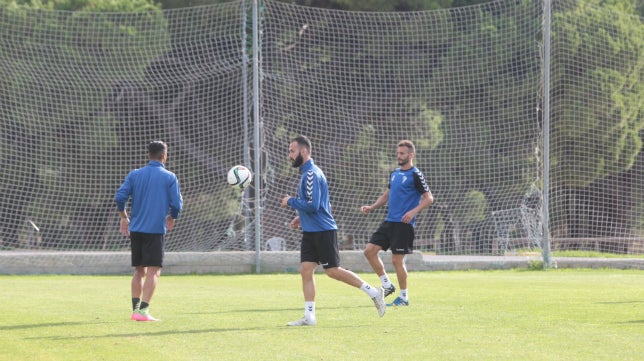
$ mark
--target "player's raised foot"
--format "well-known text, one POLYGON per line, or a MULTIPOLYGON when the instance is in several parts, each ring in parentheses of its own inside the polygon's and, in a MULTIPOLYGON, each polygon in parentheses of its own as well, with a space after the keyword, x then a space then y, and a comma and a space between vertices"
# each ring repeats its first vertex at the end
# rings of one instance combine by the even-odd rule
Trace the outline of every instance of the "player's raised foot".
POLYGON ((307 319, 306 317, 302 317, 302 318, 296 321, 289 322, 288 321, 287 326, 315 326, 317 323, 316 319, 307 319))
POLYGON ((373 302, 378 311, 379 316, 382 317, 384 316, 386 310, 386 306, 384 298, 385 292, 385 290, 381 287, 379 287, 377 296, 371 298, 373 302))
POLYGON ((391 303, 387 304, 387 306, 396 306, 394 307, 403 306, 409 306, 409 301, 407 300, 405 300, 399 296, 391 303))
POLYGON ((394 284, 391 284, 390 287, 384 288, 384 297, 386 297, 392 294, 396 291, 396 288, 394 284))
POLYGON ((149 322, 160 321, 149 314, 149 310, 146 308, 144 309, 138 310, 133 313, 132 318, 133 320, 138 321, 145 321, 149 322))

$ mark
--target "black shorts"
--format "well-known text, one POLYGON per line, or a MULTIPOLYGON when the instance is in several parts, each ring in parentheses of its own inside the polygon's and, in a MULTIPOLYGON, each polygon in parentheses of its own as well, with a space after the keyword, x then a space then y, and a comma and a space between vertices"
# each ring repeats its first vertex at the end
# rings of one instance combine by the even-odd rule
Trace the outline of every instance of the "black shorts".
POLYGON ((310 232, 303 232, 301 247, 301 262, 314 262, 322 265, 324 269, 338 267, 340 263, 338 243, 337 240, 337 230, 328 230, 330 231, 310 232))
POLYGON ((369 242, 370 243, 380 246, 385 251, 391 248, 392 254, 409 254, 413 253, 414 228, 411 224, 400 222, 394 222, 384 221, 372 236, 369 242))
POLYGON ((136 232, 130 232, 131 247, 132 265, 133 267, 144 266, 162 267, 163 265, 165 239, 164 234, 155 234, 136 232))

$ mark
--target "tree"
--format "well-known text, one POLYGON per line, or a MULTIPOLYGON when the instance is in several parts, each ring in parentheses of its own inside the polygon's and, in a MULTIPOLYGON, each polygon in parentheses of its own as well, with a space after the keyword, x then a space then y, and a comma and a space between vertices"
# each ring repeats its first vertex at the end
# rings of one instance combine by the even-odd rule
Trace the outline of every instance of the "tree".
MULTIPOLYGON (((140 59, 147 59, 157 56, 152 44, 156 44, 158 53, 165 51, 166 24, 162 14, 152 3, 143 0, 93 1, 19 1, 0 4, 0 21, 3 25, 3 39, 0 43, 0 62, 4 71, 0 99, 4 132, 2 168, 15 177, 2 180, 0 187, 4 193, 13 196, 3 198, 7 203, 3 208, 13 214, 8 227, 20 227, 30 213, 48 234, 44 237, 66 240, 77 239, 77 228, 72 225, 78 217, 77 208, 89 210, 81 218, 91 213, 104 214, 95 221, 97 228, 104 229, 103 223, 108 221, 105 208, 106 200, 111 200, 113 196, 111 189, 108 193, 97 192, 96 178, 78 176, 81 170, 74 168, 75 160, 85 156, 89 160, 105 158, 118 144, 110 119, 99 115, 103 96, 119 78, 142 79, 146 63, 123 66, 125 52, 140 59), (129 26, 121 25, 109 12, 130 12, 144 11, 148 16, 135 19, 129 26), (159 37, 153 41, 140 33, 142 29, 151 30, 159 37), (55 199, 38 189, 56 189, 58 194, 55 199), (73 101, 82 93, 85 101, 81 106, 73 101), (66 204, 65 211, 55 211, 60 204, 66 204), (74 10, 72 11, 39 11, 43 10, 74 10), (97 138, 103 140, 99 142, 90 141, 97 138), (29 197, 22 195, 27 189, 29 197), (112 72, 117 67, 121 72, 112 72), (94 77, 86 76, 91 71, 94 77)), ((113 179, 103 172, 111 164, 97 162, 86 162, 82 172, 97 176, 103 182, 112 184, 113 179)), ((15 244, 15 235, 2 237, 15 244)), ((113 187, 97 187, 104 190, 113 187)), ((113 217, 113 208, 108 213, 113 217)), ((114 168, 120 169, 115 161, 114 168)))
POLYGON ((553 43, 555 62, 552 69, 552 184, 553 193, 561 196, 553 198, 553 219, 563 220, 552 225, 562 233, 575 237, 598 235, 624 235, 633 230, 632 220, 626 222, 620 214, 633 208, 629 201, 631 192, 638 192, 636 185, 626 184, 610 187, 611 194, 609 198, 601 196, 605 190, 602 180, 614 177, 633 168, 638 155, 642 150, 642 139, 639 133, 644 129, 644 65, 644 28, 639 18, 624 13, 608 11, 581 3, 574 3, 554 12, 553 43))
POLYGON ((429 105, 445 116, 444 139, 429 156, 431 169, 435 170, 432 180, 436 191, 435 197, 440 200, 443 220, 452 234, 444 234, 445 242, 463 242, 459 238, 472 223, 470 219, 478 219, 480 208, 470 206, 472 194, 486 197, 479 202, 486 205, 486 217, 491 216, 493 211, 517 208, 539 177, 539 158, 535 151, 538 147, 540 127, 535 109, 535 92, 541 79, 538 48, 525 46, 532 40, 528 37, 540 28, 539 19, 532 15, 539 12, 530 1, 512 7, 482 6, 477 12, 454 11, 449 25, 442 28, 452 29, 449 43, 445 44, 433 75, 428 83, 429 105))

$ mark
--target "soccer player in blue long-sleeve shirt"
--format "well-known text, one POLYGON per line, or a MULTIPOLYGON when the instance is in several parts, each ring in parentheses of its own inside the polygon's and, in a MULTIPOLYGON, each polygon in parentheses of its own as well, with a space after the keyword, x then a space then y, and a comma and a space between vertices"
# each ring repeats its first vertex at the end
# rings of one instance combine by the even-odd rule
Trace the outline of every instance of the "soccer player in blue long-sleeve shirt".
POLYGON ((329 277, 359 288, 369 295, 377 308, 380 318, 384 315, 386 307, 384 300, 384 290, 380 288, 375 288, 366 283, 354 273, 341 267, 337 239, 337 225, 331 213, 328 186, 325 175, 320 168, 316 166, 310 156, 311 152, 311 142, 307 137, 300 135, 291 141, 289 148, 289 157, 294 167, 299 167, 302 174, 297 197, 285 196, 281 201, 282 207, 291 207, 299 213, 290 223, 291 228, 295 229, 301 226, 303 233, 301 244, 301 274, 305 306, 304 317, 296 321, 287 323, 288 326, 313 326, 317 323, 315 313, 315 289, 314 273, 318 264, 322 265, 324 270, 329 277))
POLYGON ((157 321, 149 313, 148 306, 156 287, 163 263, 165 235, 167 231, 171 230, 182 209, 183 202, 176 175, 165 168, 165 164, 167 160, 167 145, 161 141, 154 141, 148 144, 149 163, 144 167, 131 171, 127 176, 115 195, 115 200, 120 216, 120 232, 125 236, 129 236, 131 241, 132 265, 135 269, 131 283, 133 312, 131 320, 142 321, 157 321), (126 213, 126 204, 132 198, 131 217, 126 213))

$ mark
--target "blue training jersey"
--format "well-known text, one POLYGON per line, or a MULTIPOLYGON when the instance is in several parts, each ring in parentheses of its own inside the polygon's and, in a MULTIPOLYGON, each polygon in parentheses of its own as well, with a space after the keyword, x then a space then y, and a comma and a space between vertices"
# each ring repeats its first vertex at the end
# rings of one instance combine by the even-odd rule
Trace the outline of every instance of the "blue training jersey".
POLYGON ((331 213, 328 186, 326 178, 321 169, 314 164, 313 159, 310 159, 299 168, 302 174, 297 197, 293 197, 288 200, 288 205, 298 211, 303 232, 316 232, 332 230, 337 230, 337 225, 331 213))
POLYGON ((115 195, 115 200, 118 211, 123 211, 128 200, 132 197, 132 203, 129 228, 130 232, 138 232, 154 234, 163 234, 167 233, 166 224, 166 216, 170 215, 173 219, 177 219, 182 209, 182 199, 177 178, 175 174, 167 170, 161 162, 152 160, 144 167, 131 171, 127 176, 115 195))
MULTIPOLYGON (((415 167, 405 170, 398 168, 391 172, 389 180, 388 213, 385 221, 396 222, 402 222, 402 217, 409 211, 417 206, 420 202, 422 194, 430 191, 429 187, 422 172, 415 167)), ((415 222, 415 216, 410 223, 413 226, 415 222)))

